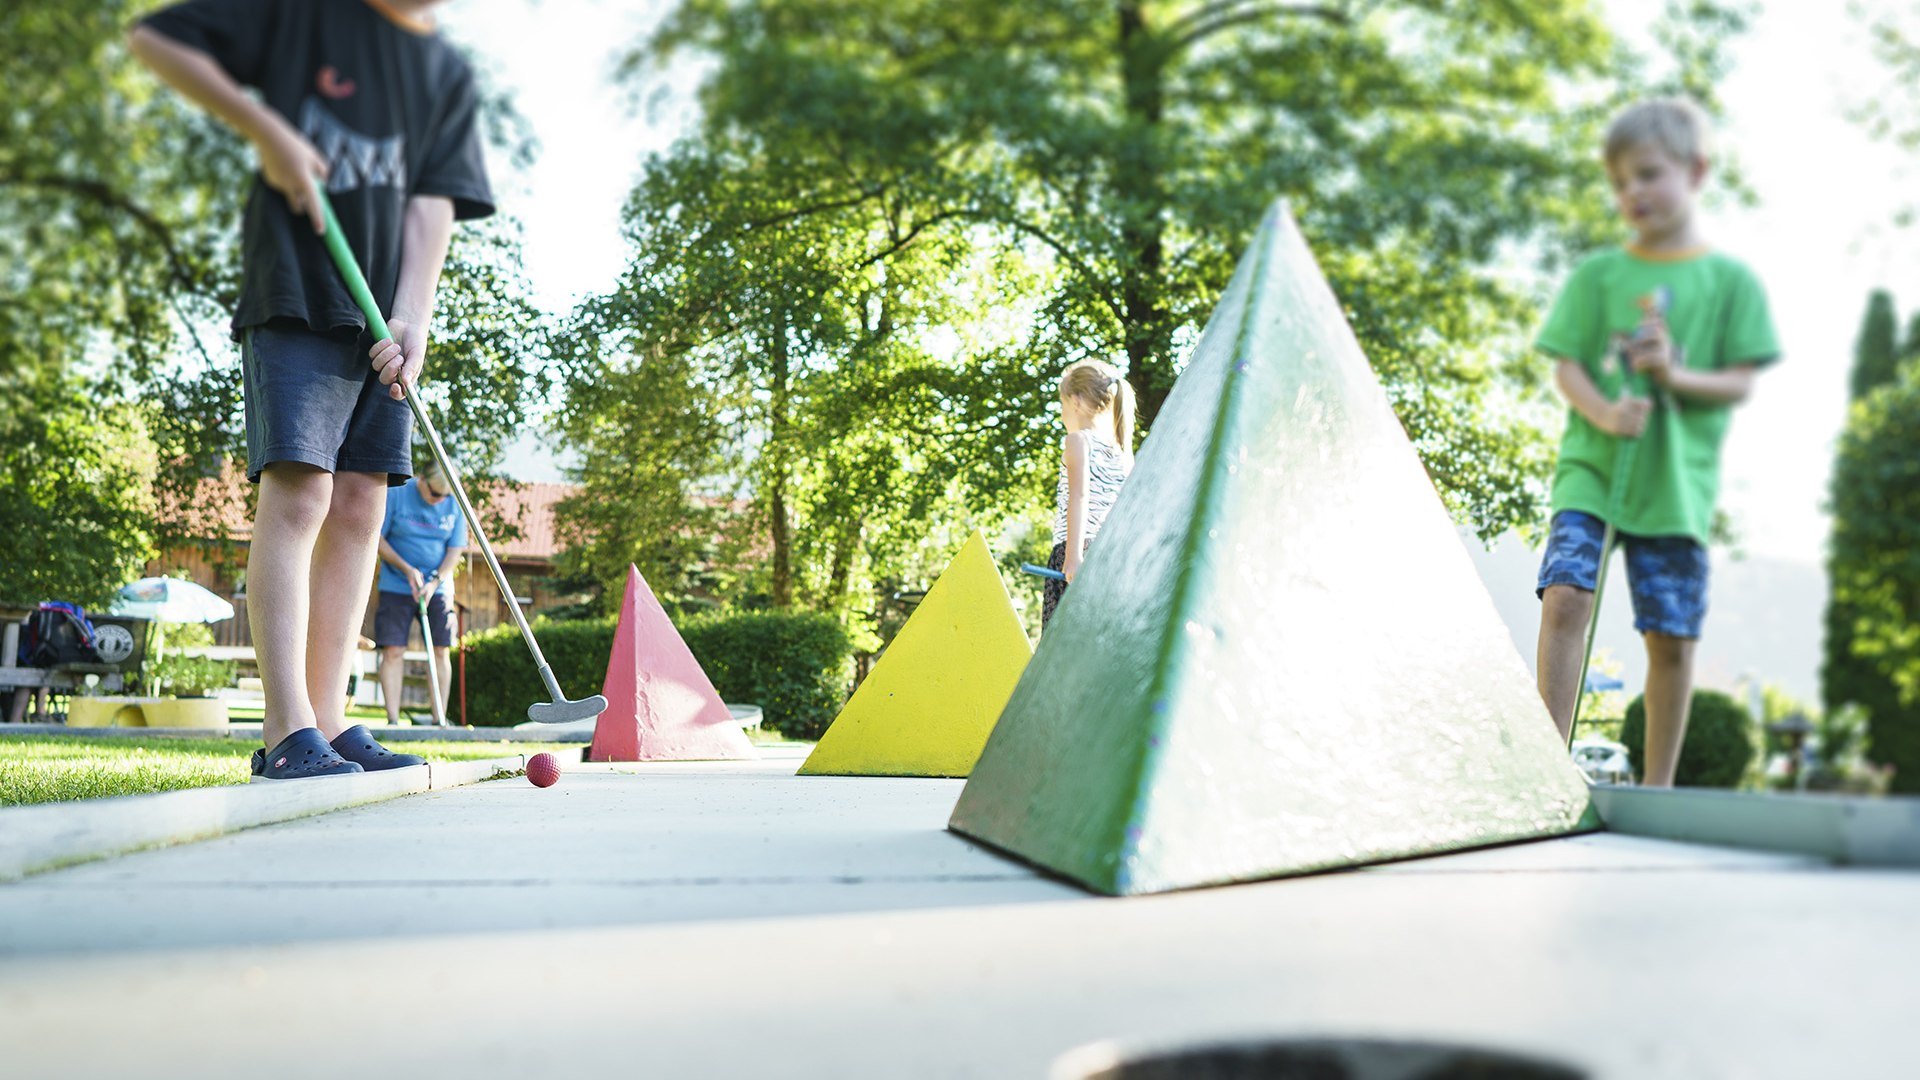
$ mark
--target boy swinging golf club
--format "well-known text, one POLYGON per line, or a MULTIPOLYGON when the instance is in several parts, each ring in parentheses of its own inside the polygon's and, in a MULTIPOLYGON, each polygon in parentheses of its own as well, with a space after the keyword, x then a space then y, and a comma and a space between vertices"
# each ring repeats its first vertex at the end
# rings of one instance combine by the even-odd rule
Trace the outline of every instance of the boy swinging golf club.
MULTIPOLYGON (((277 781, 420 765, 422 758, 388 752, 363 726, 346 727, 342 694, 365 605, 387 489, 412 473, 407 402, 471 522, 471 507, 411 390, 425 362, 433 301, 454 221, 491 214, 473 74, 428 20, 432 0, 393 0, 367 5, 291 0, 268 4, 221 0, 187 0, 147 15, 129 34, 130 50, 172 88, 225 122, 254 145, 260 162, 243 223, 243 283, 231 326, 242 347, 249 478, 260 486, 248 564, 248 608, 266 703, 262 750, 255 756, 252 779, 277 781), (359 272, 363 262, 395 317, 390 330, 359 272), (345 233, 321 189, 338 198, 352 233, 345 233), (349 267, 360 292, 351 300, 339 283, 349 267), (332 266, 318 239, 330 230, 337 248, 332 266)), ((534 719, 574 719, 600 712, 602 700, 566 701, 547 667, 482 535, 480 543, 554 700, 529 711, 534 719)))
POLYGON ((1749 395, 1758 372, 1780 355, 1762 284, 1746 265, 1706 245, 1693 209, 1709 170, 1706 118, 1699 108, 1681 99, 1642 101, 1620 113, 1608 130, 1602 157, 1620 210, 1633 235, 1629 243, 1599 251, 1582 262, 1562 288, 1536 342, 1556 362, 1555 381, 1571 407, 1551 490, 1550 532, 1536 590, 1543 603, 1537 672, 1542 699, 1564 738, 1571 739, 1604 578, 1604 561, 1616 545, 1624 549, 1635 616, 1648 656, 1643 784, 1670 787, 1675 779, 1691 701, 1694 652, 1706 615, 1707 549, 1719 479, 1719 453, 1735 407, 1749 395))

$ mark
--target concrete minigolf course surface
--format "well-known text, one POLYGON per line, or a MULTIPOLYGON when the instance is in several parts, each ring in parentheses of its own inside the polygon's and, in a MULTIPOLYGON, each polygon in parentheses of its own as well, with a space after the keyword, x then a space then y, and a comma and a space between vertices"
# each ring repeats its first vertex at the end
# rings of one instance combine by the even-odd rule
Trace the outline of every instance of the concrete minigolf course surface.
POLYGON ((1047 1078, 1063 1057, 1245 1038, 1385 1037, 1474 1045, 1567 1062, 1601 1078, 1893 1076, 1914 1057, 1906 1033, 1919 948, 1920 874, 1600 833, 1256 884, 1125 899, 1098 898, 943 830, 960 781, 793 776, 800 754, 770 748, 762 761, 571 766, 550 790, 513 778, 425 794, 44 874, 0 887, 0 1038, 7 1077, 404 1076, 918 1077, 1047 1078), (288 1041, 295 1024, 322 1032, 309 1054, 288 1041), (344 1025, 352 1030, 352 1062, 326 1051, 344 1025))

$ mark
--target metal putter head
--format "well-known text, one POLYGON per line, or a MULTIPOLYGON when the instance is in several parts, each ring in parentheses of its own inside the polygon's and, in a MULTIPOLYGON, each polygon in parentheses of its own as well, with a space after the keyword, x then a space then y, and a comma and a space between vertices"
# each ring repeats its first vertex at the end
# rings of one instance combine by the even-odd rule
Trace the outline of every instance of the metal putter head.
POLYGON ((596 717, 607 709, 609 703, 603 695, 594 695, 578 700, 567 699, 548 665, 542 656, 539 660, 539 674, 551 698, 548 702, 535 703, 528 708, 528 719, 534 722, 550 724, 582 720, 596 717))
POLYGON ((608 708, 608 700, 600 695, 594 695, 578 700, 569 700, 561 697, 554 701, 535 703, 529 707, 527 715, 530 721, 549 724, 569 722, 597 717, 608 708))

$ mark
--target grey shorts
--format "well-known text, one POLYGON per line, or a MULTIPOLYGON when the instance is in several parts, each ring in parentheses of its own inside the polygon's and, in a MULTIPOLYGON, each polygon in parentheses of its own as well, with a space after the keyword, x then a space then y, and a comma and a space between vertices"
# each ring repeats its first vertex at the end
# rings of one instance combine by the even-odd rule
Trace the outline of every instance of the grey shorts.
POLYGON ((386 473, 390 486, 404 483, 411 474, 411 415, 406 403, 390 399, 366 353, 371 343, 354 331, 315 332, 300 323, 275 321, 242 331, 242 363, 249 480, 257 483, 265 466, 277 462, 300 462, 332 472, 386 473))
MULTIPOLYGON (((379 591, 375 622, 375 643, 381 647, 407 646, 419 618, 419 604, 410 594, 379 591)), ((430 597, 427 615, 433 644, 439 647, 450 647, 452 642, 452 621, 445 594, 437 592, 430 597)))

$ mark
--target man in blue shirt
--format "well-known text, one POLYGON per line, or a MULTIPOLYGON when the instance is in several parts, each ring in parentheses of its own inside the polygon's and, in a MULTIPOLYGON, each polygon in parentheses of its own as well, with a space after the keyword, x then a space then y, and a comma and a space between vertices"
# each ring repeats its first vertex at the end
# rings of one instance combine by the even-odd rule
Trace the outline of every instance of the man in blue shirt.
POLYGON ((380 535, 379 601, 375 621, 375 641, 381 649, 380 678, 389 724, 399 724, 405 648, 416 619, 420 597, 432 588, 428 615, 439 683, 439 697, 444 702, 451 683, 450 647, 453 633, 451 614, 452 576, 468 545, 467 528, 447 480, 436 463, 429 463, 409 482, 390 491, 380 535))

